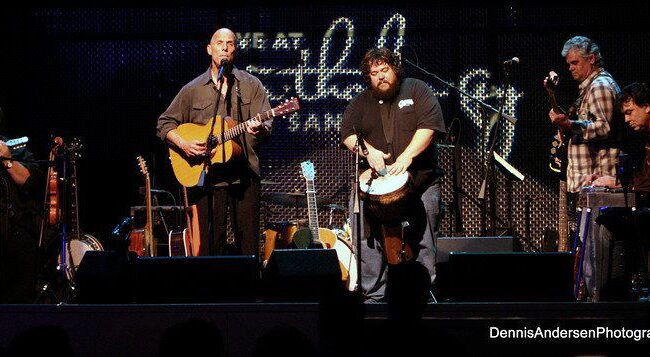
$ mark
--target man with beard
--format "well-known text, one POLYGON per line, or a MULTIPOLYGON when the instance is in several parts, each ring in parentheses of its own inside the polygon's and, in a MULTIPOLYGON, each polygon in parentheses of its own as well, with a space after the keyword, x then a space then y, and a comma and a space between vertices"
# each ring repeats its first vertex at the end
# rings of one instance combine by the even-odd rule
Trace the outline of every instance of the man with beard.
MULTIPOLYGON (((435 263, 434 244, 436 237, 438 215, 440 208, 440 191, 439 180, 442 176, 442 170, 438 169, 436 149, 433 140, 437 133, 445 133, 444 121, 439 103, 431 89, 423 81, 402 77, 403 72, 398 55, 386 48, 374 48, 367 51, 361 63, 361 70, 365 80, 370 87, 352 99, 345 111, 341 127, 342 144, 354 152, 358 133, 363 133, 368 155, 360 153, 367 161, 367 165, 379 175, 399 175, 407 171, 411 176, 415 194, 421 198, 422 207, 412 207, 412 212, 404 212, 409 217, 410 232, 416 232, 412 246, 415 259, 411 263, 426 276, 426 288, 428 292, 435 277, 435 263)), ((362 222, 362 252, 361 289, 367 299, 375 301, 383 301, 385 296, 391 301, 391 281, 396 281, 393 285, 403 287, 404 281, 391 280, 391 270, 396 272, 402 269, 399 265, 388 267, 383 251, 380 222, 365 206, 361 211, 362 222)), ((418 279, 413 275, 409 279, 418 279)))

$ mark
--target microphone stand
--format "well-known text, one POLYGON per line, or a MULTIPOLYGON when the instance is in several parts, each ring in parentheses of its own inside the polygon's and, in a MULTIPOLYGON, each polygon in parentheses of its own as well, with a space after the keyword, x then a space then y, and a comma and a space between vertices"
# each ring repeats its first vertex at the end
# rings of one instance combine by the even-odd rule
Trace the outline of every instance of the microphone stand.
MULTIPOLYGON (((199 181, 199 186, 203 186, 205 189, 206 179, 206 173, 208 170, 211 163, 211 152, 217 141, 213 134, 217 116, 224 80, 222 80, 226 65, 229 65, 225 59, 220 62, 221 64, 217 78, 217 82, 218 84, 216 92, 212 124, 206 142, 206 151, 205 156, 204 169, 202 173, 202 177, 199 181)), ((207 200, 208 210, 207 208, 208 220, 208 249, 209 255, 215 255, 214 246, 214 214, 213 201, 214 187, 208 187, 207 189, 208 195, 207 200)), ((220 136, 222 147, 221 153, 222 155, 222 162, 225 161, 225 147, 224 143, 225 127, 224 129, 225 121, 223 116, 220 121, 220 136)))
POLYGON ((355 219, 355 227, 356 231, 355 236, 356 260, 357 277, 356 284, 354 291, 359 294, 363 294, 362 285, 362 277, 361 264, 362 260, 361 245, 361 230, 362 226, 361 217, 361 203, 359 195, 360 178, 359 171, 360 156, 359 151, 361 150, 360 141, 364 139, 358 135, 355 135, 357 139, 354 146, 355 158, 355 180, 354 185, 353 212, 355 219))

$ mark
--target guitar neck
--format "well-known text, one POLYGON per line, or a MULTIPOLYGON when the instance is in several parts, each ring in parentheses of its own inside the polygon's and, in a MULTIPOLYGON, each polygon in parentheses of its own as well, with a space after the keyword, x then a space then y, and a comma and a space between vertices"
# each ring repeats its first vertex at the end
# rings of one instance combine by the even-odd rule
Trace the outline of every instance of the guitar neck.
POLYGON ((553 111, 559 114, 564 113, 564 110, 561 109, 557 102, 554 90, 551 89, 547 87, 546 88, 549 99, 549 101, 552 107, 553 111))
POLYGON ((558 232, 558 251, 565 252, 570 250, 569 245, 568 220, 568 216, 567 183, 563 179, 560 183, 559 201, 558 232))
POLYGON ((319 240, 319 233, 318 212, 317 207, 316 196, 315 185, 313 180, 307 180, 307 190, 306 192, 308 208, 309 224, 310 229, 314 240, 319 240))
POLYGON ((71 161, 70 191, 70 239, 80 239, 80 231, 79 218, 78 201, 77 182, 77 178, 76 161, 72 160, 71 161))
POLYGON ((157 256, 157 248, 153 238, 153 230, 152 207, 151 190, 150 179, 148 175, 146 175, 145 180, 145 194, 146 216, 146 220, 144 229, 145 243, 146 249, 145 251, 147 255, 152 256, 157 256))
POLYGON ((217 140, 218 146, 240 135, 246 131, 246 126, 255 122, 264 122, 276 116, 273 108, 262 113, 258 113, 258 114, 239 124, 225 131, 222 140, 221 136, 217 136, 217 140))
POLYGON ((152 207, 151 190, 150 181, 149 177, 146 177, 145 182, 145 197, 146 213, 146 217, 145 230, 147 231, 147 235, 152 233, 152 207))

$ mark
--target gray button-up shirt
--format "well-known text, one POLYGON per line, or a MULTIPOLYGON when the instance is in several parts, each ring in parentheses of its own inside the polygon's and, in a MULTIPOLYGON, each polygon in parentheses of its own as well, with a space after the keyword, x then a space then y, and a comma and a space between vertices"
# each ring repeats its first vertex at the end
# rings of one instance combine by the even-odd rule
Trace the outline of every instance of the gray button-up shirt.
MULTIPOLYGON (((212 78, 210 68, 207 71, 194 79, 181 89, 165 112, 160 115, 157 124, 157 134, 164 142, 168 133, 182 123, 206 124, 214 114, 214 109, 217 88, 212 78)), ((239 122, 245 121, 257 114, 271 109, 265 89, 260 80, 245 71, 233 68, 232 72, 234 83, 229 90, 233 95, 225 97, 230 99, 230 103, 225 104, 222 97, 217 115, 227 115, 239 122), (241 102, 238 108, 237 86, 239 88, 241 102), (241 113, 237 110, 241 107, 241 113)), ((255 151, 258 146, 258 138, 245 132, 243 136, 245 140, 241 142, 250 168, 259 178, 260 174, 259 159, 255 151)), ((272 120, 268 120, 264 124, 267 134, 271 131, 272 120)))

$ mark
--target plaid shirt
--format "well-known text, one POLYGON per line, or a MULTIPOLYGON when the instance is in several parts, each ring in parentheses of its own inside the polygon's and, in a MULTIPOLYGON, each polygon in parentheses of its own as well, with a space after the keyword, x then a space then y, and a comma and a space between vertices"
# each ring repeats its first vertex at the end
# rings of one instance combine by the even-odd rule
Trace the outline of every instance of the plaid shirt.
POLYGON ((615 176, 616 171, 615 167, 619 151, 611 137, 611 122, 614 111, 616 95, 620 90, 612 76, 603 69, 598 69, 582 82, 579 86, 580 91, 578 115, 577 120, 572 122, 572 133, 568 148, 567 187, 569 192, 579 192, 582 186, 588 185, 592 174, 615 176))

